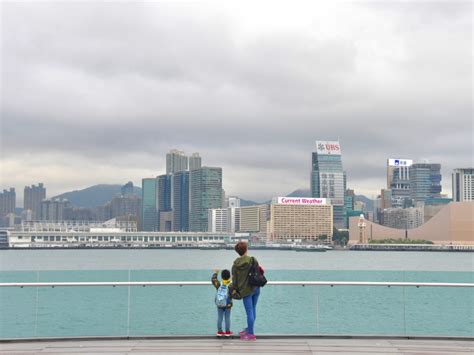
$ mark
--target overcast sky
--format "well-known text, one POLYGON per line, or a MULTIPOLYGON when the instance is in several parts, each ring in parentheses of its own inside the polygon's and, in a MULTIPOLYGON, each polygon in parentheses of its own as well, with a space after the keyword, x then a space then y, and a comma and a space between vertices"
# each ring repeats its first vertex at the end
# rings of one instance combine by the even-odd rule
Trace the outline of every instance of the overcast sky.
POLYGON ((309 188, 311 153, 315 148, 315 140, 340 140, 350 188, 371 198, 385 186, 386 158, 405 158, 443 164, 443 193, 451 194, 451 173, 453 168, 473 166, 472 67, 472 3, 451 0, 444 2, 388 2, 280 1, 151 2, 143 3, 110 1, 68 2, 1 2, 1 188, 16 187, 18 199, 22 199, 24 185, 45 182, 48 196, 101 183, 124 183, 131 180, 139 186, 142 178, 165 173, 165 154, 172 148, 201 153, 204 165, 223 167, 224 189, 229 194, 260 201, 288 193, 297 188, 309 188))

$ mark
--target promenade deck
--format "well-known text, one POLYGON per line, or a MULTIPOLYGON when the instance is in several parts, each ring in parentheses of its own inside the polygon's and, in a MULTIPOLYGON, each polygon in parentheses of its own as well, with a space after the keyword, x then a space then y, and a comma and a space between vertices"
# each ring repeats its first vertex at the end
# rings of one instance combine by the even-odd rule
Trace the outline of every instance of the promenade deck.
POLYGON ((61 354, 74 353, 101 354, 261 354, 391 354, 474 354, 474 340, 438 339, 378 338, 331 338, 317 337, 311 338, 297 337, 293 338, 289 337, 285 338, 263 337, 254 342, 245 342, 238 339, 190 338, 134 339, 72 340, 57 340, 0 342, 0 354, 61 354))

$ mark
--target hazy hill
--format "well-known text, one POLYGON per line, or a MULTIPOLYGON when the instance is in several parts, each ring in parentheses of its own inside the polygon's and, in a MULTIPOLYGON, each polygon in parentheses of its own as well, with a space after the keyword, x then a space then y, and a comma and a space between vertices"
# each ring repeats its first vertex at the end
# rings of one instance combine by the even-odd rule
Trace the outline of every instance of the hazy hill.
MULTIPOLYGON (((115 185, 99 184, 101 185, 96 185, 80 190, 76 190, 69 192, 64 193, 60 195, 55 196, 55 198, 65 198, 69 200, 74 206, 81 207, 91 208, 103 205, 112 200, 112 199, 116 194, 120 194, 122 185, 115 185)), ((134 192, 139 196, 141 196, 141 188, 134 186, 134 192)))

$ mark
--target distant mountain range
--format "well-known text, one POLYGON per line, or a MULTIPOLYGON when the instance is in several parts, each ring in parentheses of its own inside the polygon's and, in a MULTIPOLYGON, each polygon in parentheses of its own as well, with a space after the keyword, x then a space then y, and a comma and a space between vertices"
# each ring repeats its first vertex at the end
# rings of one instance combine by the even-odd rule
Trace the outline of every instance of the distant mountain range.
MULTIPOLYGON (((58 195, 52 198, 64 198, 69 200, 74 206, 79 207, 92 208, 103 205, 112 200, 114 196, 121 193, 121 189, 122 185, 117 185, 99 184, 101 185, 96 185, 80 190, 76 190, 58 195)), ((134 193, 141 197, 141 187, 134 187, 134 193)))
MULTIPOLYGON (((112 200, 115 195, 120 194, 122 185, 117 185, 99 184, 101 185, 96 185, 80 190, 68 192, 56 196, 53 198, 66 198, 75 206, 79 207, 92 208, 103 205, 112 200)), ((298 189, 286 195, 288 197, 311 197, 310 189, 298 189)), ((356 195, 354 200, 364 202, 366 205, 366 210, 371 211, 373 210, 373 201, 365 196, 363 195, 356 195)), ((242 207, 266 203, 270 203, 272 201, 257 202, 250 200, 241 199, 241 205, 242 207)), ((134 193, 141 197, 141 187, 134 187, 134 193)))

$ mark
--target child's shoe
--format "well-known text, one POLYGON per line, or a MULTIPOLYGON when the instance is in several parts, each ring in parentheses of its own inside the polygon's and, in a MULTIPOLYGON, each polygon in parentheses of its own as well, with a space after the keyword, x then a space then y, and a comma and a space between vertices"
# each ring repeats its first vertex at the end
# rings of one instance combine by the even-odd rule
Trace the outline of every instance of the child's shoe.
POLYGON ((256 340, 256 336, 253 334, 247 334, 243 336, 242 335, 240 339, 246 341, 254 341, 256 340))
POLYGON ((224 336, 228 337, 232 337, 230 336, 233 335, 233 332, 229 331, 226 331, 224 334, 224 336))
POLYGON ((247 329, 245 329, 239 332, 239 336, 243 336, 248 334, 247 331, 247 329))
POLYGON ((218 331, 216 334, 217 337, 222 337, 225 333, 222 331, 218 331))

